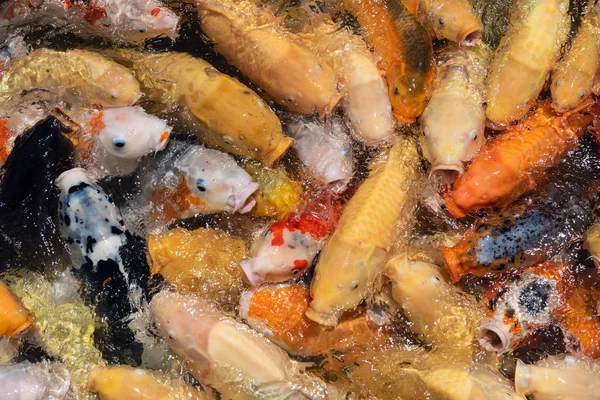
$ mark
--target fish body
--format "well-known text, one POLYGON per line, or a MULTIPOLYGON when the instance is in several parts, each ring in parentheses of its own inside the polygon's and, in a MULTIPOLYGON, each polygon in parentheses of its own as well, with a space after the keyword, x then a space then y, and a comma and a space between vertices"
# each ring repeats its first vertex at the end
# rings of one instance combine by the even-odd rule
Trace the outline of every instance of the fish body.
POLYGON ((549 326, 553 321, 553 312, 559 307, 561 299, 560 294, 562 281, 567 278, 567 274, 563 266, 550 263, 534 267, 516 276, 507 278, 508 282, 498 283, 486 292, 484 299, 484 305, 487 317, 482 321, 480 328, 480 342, 488 351, 495 351, 501 354, 513 349, 526 337, 536 329, 549 326))
POLYGON ((35 317, 24 306, 6 284, 0 281, 0 336, 6 336, 11 337, 20 333, 28 329, 34 321, 35 317))
POLYGON ((551 356, 534 364, 527 365, 518 359, 515 372, 515 388, 518 393, 524 395, 534 395, 536 400, 547 400, 560 399, 569 400, 584 399, 595 400, 600 399, 600 388, 597 381, 598 365, 588 359, 580 359, 570 356, 551 356))
POLYGON ((82 50, 56 51, 45 49, 39 49, 22 58, 16 60, 7 66, 0 80, 0 97, 7 104, 17 104, 32 96, 46 98, 53 103, 63 100, 80 105, 93 105, 101 107, 129 106, 135 103, 142 95, 139 84, 132 73, 124 67, 96 53, 82 50))
POLYGON ((106 357, 124 362, 139 364, 142 350, 141 343, 136 340, 134 331, 129 325, 132 321, 132 314, 140 310, 145 300, 143 296, 147 290, 147 281, 149 274, 147 264, 137 265, 125 263, 121 255, 128 242, 134 240, 127 230, 120 212, 111 199, 101 188, 93 183, 84 169, 74 168, 63 173, 55 181, 61 192, 59 207, 60 229, 61 235, 71 247, 71 255, 76 272, 80 275, 87 286, 87 296, 96 306, 96 311, 108 328, 100 328, 101 348, 106 357))
POLYGON ((592 205, 577 191, 564 190, 564 193, 549 194, 549 198, 525 208, 520 207, 502 212, 499 216, 481 220, 470 230, 465 235, 457 245, 451 248, 446 246, 442 252, 446 267, 452 280, 456 282, 468 273, 480 276, 496 274, 529 266, 544 261, 563 250, 576 238, 584 234, 593 222, 592 205))
POLYGON ((462 46, 471 46, 476 44, 480 41, 482 34, 482 26, 480 21, 473 11, 468 1, 464 0, 423 0, 419 2, 419 15, 420 19, 432 32, 434 37, 441 39, 446 39, 454 42, 462 46))
POLYGON ((137 167, 140 158, 148 154, 156 153, 164 148, 168 142, 172 128, 159 118, 148 114, 140 107, 117 107, 85 114, 83 125, 85 129, 78 147, 78 158, 81 164, 92 173, 94 178, 98 179, 108 176, 126 175, 132 173, 137 167))
POLYGON ((184 294, 195 294, 212 299, 217 305, 226 304, 237 304, 239 296, 243 289, 243 274, 237 263, 248 256, 245 242, 220 230, 200 228, 192 231, 182 228, 176 228, 160 233, 150 233, 148 240, 148 257, 152 274, 160 274, 165 280, 174 285, 177 291, 184 294))
POLYGON ((378 145, 384 143, 389 143, 395 127, 395 120, 393 116, 386 83, 376 65, 373 55, 363 40, 346 29, 332 23, 324 23, 314 28, 308 35, 317 53, 329 61, 340 78, 344 98, 342 103, 347 116, 353 137, 368 145, 378 145))
POLYGON ((239 263, 252 286, 258 286, 265 282, 282 282, 296 277, 305 272, 312 266, 314 259, 323 246, 326 240, 336 227, 339 217, 341 207, 340 202, 326 193, 313 197, 307 205, 293 213, 287 219, 273 223, 262 238, 253 243, 251 250, 252 257, 239 263))
POLYGON ((70 386, 70 374, 66 367, 58 363, 44 363, 32 364, 28 362, 17 364, 0 366, 0 398, 8 400, 61 400, 70 398, 69 388, 70 386))
POLYGON ((375 290, 376 282, 387 261, 387 254, 397 234, 410 223, 414 204, 410 196, 411 186, 417 178, 418 156, 415 143, 409 138, 401 138, 393 145, 388 154, 386 160, 372 165, 369 176, 363 183, 344 209, 337 228, 325 246, 318 261, 311 287, 312 300, 306 316, 321 324, 334 326, 342 313, 357 306, 360 302, 375 290))
MULTIPOLYGON (((198 297, 165 292, 161 292, 154 297, 151 304, 152 314, 161 334, 174 352, 186 360, 190 370, 196 379, 215 388, 226 398, 235 398, 236 395, 259 399, 270 398, 260 394, 261 387, 270 386, 275 387, 280 394, 274 398, 297 398, 300 386, 291 383, 299 377, 298 368, 283 350, 238 322, 223 316, 209 303, 198 297)), ((314 399, 327 399, 327 393, 321 382, 316 382, 314 399)))
POLYGON ((215 51, 223 55, 229 63, 238 68, 242 73, 259 86, 282 106, 293 112, 310 115, 318 112, 322 114, 330 112, 339 100, 340 96, 336 89, 337 81, 333 68, 294 35, 279 28, 279 21, 270 12, 259 8, 251 2, 229 0, 225 1, 203 0, 197 2, 198 11, 203 31, 214 44, 215 51))
POLYGON ((140 368, 135 368, 125 365, 107 367, 96 367, 89 376, 88 389, 99 396, 100 400, 131 400, 144 399, 167 400, 208 400, 209 396, 190 385, 187 385, 180 380, 176 379, 169 380, 165 374, 140 368))
POLYGON ((269 166, 282 156, 292 143, 292 139, 283 135, 280 121, 268 105, 252 90, 235 79, 220 72, 207 62, 184 53, 142 53, 126 50, 108 50, 106 54, 131 68, 149 99, 157 103, 172 106, 177 104, 186 108, 200 127, 193 130, 206 145, 245 157, 256 159, 269 166))
POLYGON ((504 133, 486 143, 463 175, 456 180, 450 192, 445 196, 446 204, 450 213, 456 217, 462 217, 471 212, 488 207, 505 208, 525 193, 535 188, 538 182, 543 179, 547 170, 558 163, 566 153, 576 146, 579 138, 593 119, 586 106, 581 109, 565 114, 558 114, 553 110, 548 102, 543 102, 532 115, 517 125, 509 127, 504 133))
POLYGON ((561 47, 566 39, 570 26, 570 21, 568 13, 569 2, 565 0, 520 0, 512 4, 510 25, 507 32, 502 38, 494 56, 486 82, 488 98, 486 116, 495 126, 503 127, 523 117, 535 102, 544 85, 550 71, 560 54, 561 47))
POLYGON ((394 117, 403 122, 415 122, 417 117, 422 113, 431 94, 435 69, 432 45, 427 31, 407 9, 400 0, 344 0, 343 5, 358 21, 362 28, 366 39, 380 59, 378 66, 385 74, 394 117))
POLYGON ((123 41, 134 44, 141 44, 144 40, 158 37, 167 37, 174 39, 178 36, 180 17, 157 0, 97 0, 89 1, 67 0, 41 0, 37 1, 21 0, 8 0, 0 10, 0 32, 13 30, 17 28, 25 29, 29 26, 53 23, 54 28, 76 30, 79 35, 104 37, 118 41, 123 41))
POLYGON ((570 49, 554 68, 552 74, 551 88, 552 98, 552 106, 558 111, 563 112, 577 107, 591 93, 597 72, 600 67, 600 17, 590 2, 587 13, 582 22, 576 35, 572 40, 570 49))
POLYGON ((237 164, 232 156, 222 152, 196 145, 189 146, 176 141, 152 169, 148 175, 143 178, 144 197, 152 202, 153 214, 158 223, 165 224, 176 219, 189 218, 199 214, 208 214, 220 212, 237 213, 247 213, 255 206, 256 202, 252 195, 257 189, 258 185, 246 171, 237 164))
POLYGON ((324 355, 334 352, 343 352, 346 358, 350 358, 349 354, 354 348, 364 346, 380 339, 384 335, 379 335, 375 324, 369 321, 366 312, 358 317, 343 321, 332 330, 307 318, 305 314, 310 302, 309 289, 301 284, 279 284, 277 285, 265 285, 246 291, 242 296, 240 303, 240 314, 252 328, 266 335, 269 339, 285 349, 292 354, 305 356, 324 355), (349 342, 346 338, 353 338, 349 342))
POLYGON ((424 147, 425 158, 432 163, 432 171, 455 171, 460 174, 464 171, 463 162, 474 158, 485 141, 484 133, 485 123, 485 92, 484 81, 487 71, 486 67, 489 59, 489 50, 482 45, 473 47, 460 47, 452 45, 448 45, 441 55, 442 64, 438 66, 438 72, 434 82, 434 87, 431 98, 420 118, 420 122, 424 135, 424 147))
POLYGON ((291 150, 311 172, 317 181, 337 191, 343 192, 354 175, 355 165, 352 148, 352 142, 349 136, 344 131, 344 127, 340 119, 333 118, 326 122, 315 119, 305 119, 293 120, 285 123, 285 129, 287 134, 295 140, 291 150))

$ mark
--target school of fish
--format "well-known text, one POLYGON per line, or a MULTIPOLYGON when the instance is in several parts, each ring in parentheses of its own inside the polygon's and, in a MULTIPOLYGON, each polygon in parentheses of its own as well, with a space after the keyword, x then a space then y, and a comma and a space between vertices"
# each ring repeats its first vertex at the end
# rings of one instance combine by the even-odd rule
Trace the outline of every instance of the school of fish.
POLYGON ((545 399, 600 400, 600 180, 600 3, 588 0, 9 0, 0 2, 0 400, 230 400, 545 399))

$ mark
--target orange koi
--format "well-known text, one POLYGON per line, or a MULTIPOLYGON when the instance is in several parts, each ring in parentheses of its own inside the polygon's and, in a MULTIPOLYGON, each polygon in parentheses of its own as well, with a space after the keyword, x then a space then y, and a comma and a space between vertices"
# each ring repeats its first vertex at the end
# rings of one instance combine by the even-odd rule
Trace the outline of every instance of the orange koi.
POLYGON ((545 101, 524 121, 507 129, 504 133, 490 141, 485 145, 464 174, 458 178, 454 184, 451 192, 444 195, 447 208, 452 215, 459 218, 466 216, 470 212, 489 207, 505 208, 525 193, 533 190, 549 168, 557 164, 566 153, 575 147, 579 138, 593 119, 589 110, 592 101, 587 102, 572 112, 560 114, 553 110, 549 102, 545 101))
POLYGON ((411 14, 400 0, 344 0, 344 5, 354 16, 363 28, 365 36, 381 59, 378 66, 385 73, 394 116, 399 120, 405 122, 415 122, 417 117, 422 113, 431 94, 435 70, 431 40, 425 27, 411 14))

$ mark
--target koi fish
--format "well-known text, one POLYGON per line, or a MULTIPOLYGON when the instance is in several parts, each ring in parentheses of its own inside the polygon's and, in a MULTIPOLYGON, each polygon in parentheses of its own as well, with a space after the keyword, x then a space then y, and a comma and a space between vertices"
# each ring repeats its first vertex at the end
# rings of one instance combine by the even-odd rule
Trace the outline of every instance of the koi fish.
POLYGON ((258 183, 254 182, 249 174, 235 162, 234 158, 222 152, 196 145, 189 146, 180 142, 172 142, 170 148, 163 152, 161 158, 156 160, 157 165, 152 164, 149 173, 142 177, 144 193, 143 198, 152 202, 152 212, 154 221, 148 221, 151 225, 160 224, 165 224, 176 219, 189 218, 199 214, 208 214, 220 212, 237 213, 247 213, 255 206, 256 202, 252 195, 258 188, 258 183))
POLYGON ((446 268, 453 282, 456 282, 469 273, 479 276, 485 276, 525 267, 544 261, 566 248, 573 239, 581 236, 593 223, 592 205, 578 189, 573 190, 566 187, 559 187, 545 192, 546 197, 525 206, 518 206, 492 217, 481 220, 470 230, 465 235, 455 247, 445 247, 442 252, 446 268))
POLYGON ((98 179, 108 176, 116 176, 130 174, 137 168, 140 158, 148 154, 155 153, 164 149, 168 142, 172 128, 159 118, 148 114, 140 107, 116 107, 94 112, 84 116, 83 130, 78 147, 78 157, 80 165, 88 169, 94 178, 98 179))
POLYGON ((285 153, 292 143, 292 139, 283 135, 280 121, 268 105, 252 90, 237 80, 220 72, 210 64, 203 60, 184 53, 169 52, 165 53, 143 53, 122 49, 108 50, 102 52, 131 69, 141 84, 148 99, 171 110, 175 107, 182 107, 191 114, 191 129, 207 146, 212 147, 245 157, 249 157, 261 161, 265 166, 270 166, 285 153))
POLYGON ((61 192, 59 204, 60 233, 71 248, 71 256, 76 273, 80 275, 87 286, 88 297, 96 304, 96 310, 106 327, 99 328, 101 341, 99 345, 106 358, 139 365, 143 348, 136 336, 137 332, 130 325, 134 320, 133 314, 141 310, 145 301, 149 271, 147 264, 138 265, 124 262, 122 254, 128 242, 134 243, 135 239, 127 230, 120 212, 111 199, 101 188, 93 183, 84 169, 75 168, 62 173, 55 181, 61 192))
POLYGON ((580 108, 564 114, 558 114, 553 110, 548 101, 543 101, 533 114, 517 125, 509 127, 506 132, 489 141, 482 149, 463 175, 456 180, 451 191, 445 195, 446 206, 451 214, 456 217, 463 217, 468 213, 487 207, 505 208, 525 193, 534 189, 549 168, 557 164, 566 154, 576 146, 579 138, 594 118, 587 110, 590 103, 581 104, 580 108))
POLYGON ((342 120, 335 118, 331 118, 324 122, 314 119, 304 119, 292 120, 284 124, 286 133, 294 139, 292 151, 310 171, 319 182, 338 192, 343 192, 354 175, 355 165, 351 139, 344 131, 342 120))
POLYGON ((358 21, 363 30, 368 43, 374 47, 375 52, 380 58, 378 65, 385 75, 394 116, 400 121, 412 123, 422 113, 431 94, 433 80, 435 73, 435 66, 431 41, 426 29, 406 8, 400 0, 344 0, 343 4, 358 21))
POLYGON ((152 275, 159 274, 182 294, 196 294, 213 300, 217 305, 228 304, 237 304, 240 295, 244 287, 243 280, 243 273, 237 264, 249 255, 244 241, 218 229, 211 229, 199 228, 191 231, 183 228, 176 228, 160 233, 150 233, 148 240, 148 258, 152 275))
POLYGON ((512 4, 510 24, 508 30, 501 40, 490 66, 490 70, 486 81, 488 100, 486 111, 487 118, 497 127, 506 127, 512 122, 523 117, 534 103, 542 89, 550 71, 560 54, 561 47, 567 38, 570 26, 570 18, 568 12, 569 2, 565 0, 519 0, 512 4))
POLYGON ((487 291, 484 297, 484 305, 487 317, 482 321, 480 328, 480 342, 488 351, 495 351, 501 354, 514 349, 522 340, 536 329, 548 326, 553 322, 553 313, 559 306, 560 300, 561 281, 568 278, 564 266, 548 263, 528 269, 521 274, 505 278, 487 291))
POLYGON ((308 204, 290 215, 286 220, 276 222, 270 226, 264 236, 253 244, 250 252, 252 257, 239 263, 251 286, 258 286, 265 282, 282 282, 299 276, 308 270, 317 254, 321 249, 329 235, 334 231, 338 221, 341 207, 339 200, 324 191, 310 199, 308 204))
POLYGON ((95 105, 101 107, 129 106, 135 103, 142 95, 139 84, 132 73, 126 68, 96 53, 82 50, 56 51, 45 49, 39 49, 22 58, 16 60, 8 65, 0 77, 0 97, 6 105, 17 105, 32 96, 46 98, 52 103, 63 100, 80 105, 95 105))
POLYGON ((415 143, 410 138, 404 137, 395 142, 387 155, 387 159, 372 164, 369 176, 363 183, 345 207, 337 227, 321 253, 311 285, 311 303, 306 315, 312 320, 324 325, 335 326, 343 312, 354 308, 365 298, 374 292, 378 279, 388 259, 388 253, 398 232, 411 224, 414 204, 410 194, 411 188, 418 176, 418 156, 415 143))

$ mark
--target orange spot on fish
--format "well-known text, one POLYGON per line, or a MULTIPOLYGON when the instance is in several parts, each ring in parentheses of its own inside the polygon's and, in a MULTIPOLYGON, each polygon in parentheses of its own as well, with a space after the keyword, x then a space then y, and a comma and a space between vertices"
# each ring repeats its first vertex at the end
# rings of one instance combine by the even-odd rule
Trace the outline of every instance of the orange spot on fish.
POLYGON ((8 153, 7 144, 8 141, 11 137, 11 133, 6 127, 8 120, 4 119, 0 121, 0 163, 4 163, 8 157, 8 153))
POLYGON ((150 14, 155 17, 159 15, 161 11, 159 7, 156 7, 151 10, 150 14))
POLYGON ((294 265, 292 269, 294 270, 299 269, 303 269, 307 267, 308 265, 308 261, 306 260, 294 260, 294 265))
POLYGON ((106 128, 106 126, 103 120, 104 114, 103 116, 103 112, 98 112, 89 120, 89 124, 91 128, 91 134, 94 136, 98 136, 102 130, 106 128))
POLYGON ((169 132, 166 131, 162 133, 160 139, 160 143, 161 143, 168 139, 169 137, 169 132))

